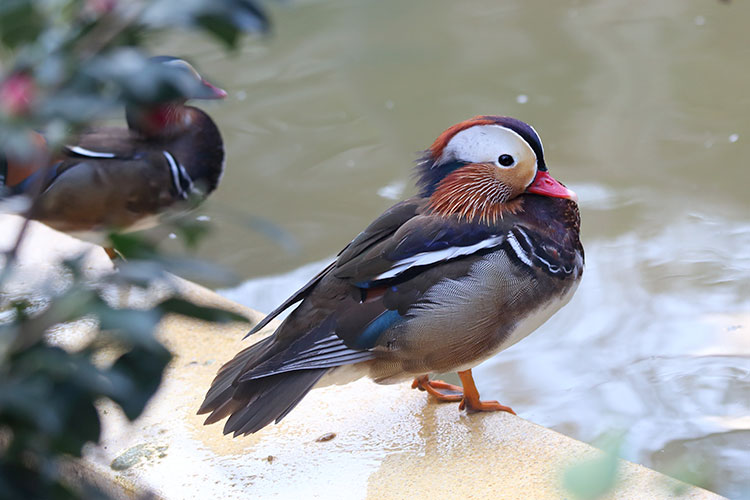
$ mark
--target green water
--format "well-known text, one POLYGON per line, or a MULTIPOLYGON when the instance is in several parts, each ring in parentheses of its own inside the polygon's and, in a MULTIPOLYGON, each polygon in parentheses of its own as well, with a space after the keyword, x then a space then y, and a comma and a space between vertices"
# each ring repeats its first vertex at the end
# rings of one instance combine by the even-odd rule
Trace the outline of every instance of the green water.
POLYGON ((532 336, 476 369, 476 379, 484 396, 513 406, 523 417, 588 442, 611 429, 627 430, 622 456, 669 473, 687 477, 732 498, 750 498, 750 167, 750 52, 750 3, 703 0, 581 1, 313 0, 273 5, 274 36, 246 42, 236 56, 228 56, 210 41, 177 35, 154 41, 155 50, 193 58, 203 73, 230 91, 228 100, 206 106, 224 132, 229 154, 223 185, 201 211, 213 219, 215 231, 198 253, 232 268, 251 282, 231 295, 266 311, 310 276, 375 217, 397 200, 412 194, 411 162, 445 127, 477 114, 507 114, 529 122, 541 133, 551 173, 579 193, 588 266, 577 295, 568 306, 532 336), (263 218, 294 235, 300 251, 292 253, 231 215, 232 211, 263 218))

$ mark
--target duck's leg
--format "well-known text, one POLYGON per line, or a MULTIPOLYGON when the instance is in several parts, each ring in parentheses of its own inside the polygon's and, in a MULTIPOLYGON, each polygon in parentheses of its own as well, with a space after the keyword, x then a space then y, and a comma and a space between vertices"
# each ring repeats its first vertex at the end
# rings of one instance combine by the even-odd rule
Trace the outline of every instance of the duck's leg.
POLYGON ((461 387, 438 380, 429 380, 428 375, 423 375, 415 378, 412 384, 413 389, 417 388, 424 391, 433 396, 439 401, 444 402, 458 402, 463 400, 461 387), (438 390, 441 389, 457 392, 459 394, 446 394, 438 390))
POLYGON ((496 401, 481 401, 470 369, 465 371, 459 371, 458 374, 461 379, 463 386, 463 397, 459 406, 459 410, 465 409, 470 413, 482 411, 503 411, 516 414, 511 408, 500 404, 496 401))
MULTIPOLYGON (((133 285, 123 284, 117 287, 117 307, 122 308, 126 308, 129 306, 130 292, 133 285)), ((107 255, 110 259, 113 266, 114 272, 119 272, 119 264, 126 260, 114 247, 106 246, 102 246, 107 255)))
POLYGON ((116 251, 113 247, 104 246, 101 248, 103 248, 107 255, 113 262, 114 263, 118 257, 118 253, 116 251))

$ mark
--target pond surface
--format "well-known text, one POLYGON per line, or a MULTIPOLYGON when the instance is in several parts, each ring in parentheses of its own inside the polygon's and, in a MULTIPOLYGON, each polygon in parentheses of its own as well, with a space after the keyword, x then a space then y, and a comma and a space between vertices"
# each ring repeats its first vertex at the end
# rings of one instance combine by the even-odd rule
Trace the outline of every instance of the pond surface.
POLYGON ((153 42, 158 51, 191 57, 203 72, 231 93, 226 102, 205 106, 223 129, 228 148, 228 169, 220 189, 201 210, 213 220, 214 234, 201 248, 200 255, 230 267, 251 281, 228 295, 266 312, 321 268, 344 245, 389 205, 412 194, 411 161, 446 127, 477 114, 510 114, 531 123, 542 136, 551 173, 579 193, 587 261, 583 282, 571 303, 530 337, 475 370, 481 394, 514 407, 523 417, 588 442, 609 431, 625 431, 623 457, 698 483, 732 498, 750 498, 750 159, 750 2, 713 0, 567 1, 320 0, 273 4, 274 36, 249 41, 232 57, 207 40, 174 36, 153 42), (269 223, 294 236, 299 251, 292 252, 257 228, 269 223))

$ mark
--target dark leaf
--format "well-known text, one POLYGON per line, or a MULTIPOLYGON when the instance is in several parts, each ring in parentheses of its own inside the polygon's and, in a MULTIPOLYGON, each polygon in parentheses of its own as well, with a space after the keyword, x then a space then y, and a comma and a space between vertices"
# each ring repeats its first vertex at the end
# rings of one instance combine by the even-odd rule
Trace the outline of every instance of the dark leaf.
POLYGON ((252 0, 208 0, 191 2, 187 4, 180 0, 159 0, 152 3, 144 15, 144 20, 150 24, 158 27, 169 25, 197 26, 202 28, 223 42, 229 47, 235 47, 239 37, 243 33, 258 32, 266 32, 270 26, 269 18, 256 2, 252 0))
POLYGON ((51 390, 51 383, 40 378, 34 380, 5 380, 0 386, 0 423, 14 429, 17 439, 19 433, 31 431, 49 434, 59 433, 62 428, 62 420, 58 414, 39 402, 47 401, 51 390))
POLYGON ((9 47, 13 48, 22 44, 35 41, 40 35, 44 27, 45 21, 41 14, 29 0, 3 0, 0 4, 0 40, 9 47))
POLYGON ((201 241, 209 234, 211 230, 209 225, 195 220, 187 220, 177 225, 177 228, 176 228, 185 243, 186 247, 192 250, 196 249, 200 241, 201 241))
POLYGON ((64 453, 80 457, 83 446, 88 442, 98 442, 101 428, 99 418, 91 396, 79 386, 73 383, 65 383, 56 386, 51 398, 45 402, 45 406, 56 409, 65 417, 63 430, 53 436, 53 446, 64 453))
POLYGON ((235 24, 225 17, 216 15, 201 15, 196 18, 195 22, 199 26, 229 47, 236 48, 240 33, 235 24))
POLYGON ((239 278, 236 273, 216 264, 199 259, 195 259, 173 256, 168 257, 164 256, 157 259, 166 271, 177 275, 185 279, 220 286, 231 286, 239 282, 239 278))
POLYGON ((143 237, 133 233, 124 234, 112 233, 108 236, 111 246, 126 259, 147 259, 156 255, 156 245, 143 237))
POLYGON ((107 380, 103 378, 99 369, 89 360, 89 353, 85 351, 81 353, 70 353, 58 347, 41 344, 20 354, 13 360, 14 375, 30 380, 48 380, 52 383, 64 383, 71 382, 89 394, 97 396, 105 393, 110 389, 107 380))
POLYGON ((251 215, 230 206, 214 201, 212 205, 213 210, 221 213, 225 219, 231 219, 233 223, 260 233, 280 246, 286 251, 292 253, 298 253, 300 250, 300 246, 294 235, 290 233, 277 224, 267 218, 251 215))
POLYGON ((129 419, 133 420, 141 414, 148 401, 158 388, 161 382, 163 370, 171 358, 171 354, 165 348, 155 351, 136 348, 118 358, 108 371, 110 376, 122 380, 126 379, 132 381, 132 388, 122 395, 112 398, 123 410, 129 419))
POLYGON ((139 234, 130 233, 128 234, 113 234, 109 236, 110 242, 115 249, 128 260, 120 268, 123 278, 131 279, 138 283, 142 283, 143 278, 155 279, 161 277, 164 271, 180 276, 186 279, 223 286, 229 286, 236 283, 240 280, 236 274, 218 265, 202 260, 176 256, 165 255, 158 253, 155 245, 139 234))
POLYGON ((247 318, 239 314, 219 308, 197 305, 189 301, 178 298, 170 298, 157 305, 158 309, 165 313, 171 313, 206 321, 218 323, 239 322, 249 322, 247 318))
POLYGON ((17 351, 27 348, 40 342, 45 332, 55 325, 72 321, 79 319, 88 314, 88 306, 94 298, 94 293, 81 285, 77 285, 70 288, 61 295, 53 300, 43 312, 29 317, 23 321, 15 324, 17 334, 10 349, 17 351))
POLYGON ((130 309, 113 309, 103 302, 99 303, 92 307, 92 311, 99 319, 101 329, 108 332, 120 340, 138 348, 150 350, 159 350, 161 346, 152 333, 161 318, 159 310, 149 309, 142 310, 130 309))
POLYGON ((76 494, 65 485, 57 482, 56 466, 50 463, 34 466, 26 462, 11 463, 0 459, 0 490, 3 500, 47 499, 54 500, 80 500, 80 498, 90 498, 94 499, 98 497, 82 497, 76 494))
POLYGON ((167 277, 163 266, 156 262, 149 260, 130 260, 128 261, 118 261, 117 268, 118 272, 113 274, 107 278, 108 281, 126 286, 132 285, 147 288, 151 283, 167 277))

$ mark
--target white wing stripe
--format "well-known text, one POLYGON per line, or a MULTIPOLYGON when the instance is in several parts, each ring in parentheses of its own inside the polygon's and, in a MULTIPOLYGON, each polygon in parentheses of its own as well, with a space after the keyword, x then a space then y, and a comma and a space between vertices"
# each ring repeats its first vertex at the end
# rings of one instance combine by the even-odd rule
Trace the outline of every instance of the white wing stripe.
POLYGON ((66 146, 68 150, 80 156, 95 158, 115 158, 116 155, 114 153, 98 152, 93 151, 83 148, 79 146, 66 146))
POLYGON ((392 278, 412 268, 433 264, 437 262, 450 260, 459 257, 473 254, 480 250, 497 246, 505 240, 505 235, 499 235, 484 240, 470 246, 462 246, 450 247, 442 250, 429 252, 422 252, 402 260, 396 261, 391 269, 375 277, 374 280, 379 280, 392 278))
POLYGON ((341 340, 335 333, 330 335, 329 336, 318 340, 313 343, 313 345, 328 344, 326 343, 337 342, 341 340))

